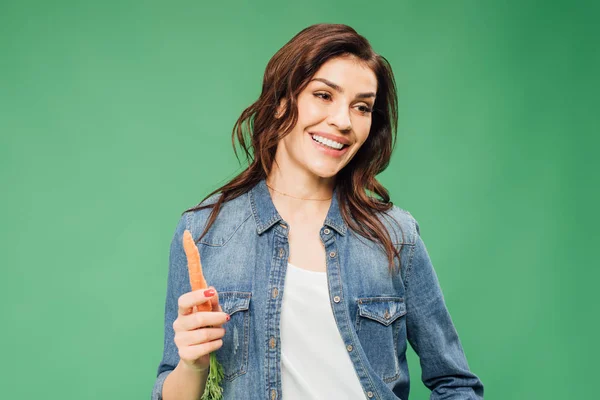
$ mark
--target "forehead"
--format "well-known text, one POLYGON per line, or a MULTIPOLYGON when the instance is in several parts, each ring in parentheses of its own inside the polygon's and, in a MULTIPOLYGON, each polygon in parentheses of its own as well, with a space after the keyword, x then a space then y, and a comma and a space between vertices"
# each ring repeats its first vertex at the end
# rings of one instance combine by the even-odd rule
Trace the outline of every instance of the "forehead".
MULTIPOLYGON (((338 57, 329 60, 323 64, 312 78, 324 78, 352 92, 366 92, 371 91, 375 92, 377 89, 377 79, 375 73, 363 63, 354 58, 346 57, 338 57)), ((315 84, 314 80, 311 84, 315 84)))

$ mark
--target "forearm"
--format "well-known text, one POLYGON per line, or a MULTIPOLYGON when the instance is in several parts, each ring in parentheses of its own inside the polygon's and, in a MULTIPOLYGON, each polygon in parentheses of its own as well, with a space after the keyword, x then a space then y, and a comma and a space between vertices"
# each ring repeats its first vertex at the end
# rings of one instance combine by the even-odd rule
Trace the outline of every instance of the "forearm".
POLYGON ((207 379, 209 370, 202 372, 195 371, 180 362, 177 366, 167 377, 164 381, 162 395, 163 400, 199 400, 203 394, 207 379))

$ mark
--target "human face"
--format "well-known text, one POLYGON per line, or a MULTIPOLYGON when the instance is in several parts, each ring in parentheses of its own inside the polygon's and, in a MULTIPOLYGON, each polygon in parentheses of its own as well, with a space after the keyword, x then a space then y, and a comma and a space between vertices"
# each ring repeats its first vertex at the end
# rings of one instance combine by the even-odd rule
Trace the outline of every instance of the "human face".
MULTIPOLYGON (((368 138, 372 119, 372 113, 377 87, 377 80, 373 71, 352 57, 337 57, 324 63, 298 97, 298 121, 292 131, 279 142, 278 153, 297 167, 321 178, 329 178, 335 176, 353 157, 368 138)), ((280 106, 285 107, 284 102, 280 106)))

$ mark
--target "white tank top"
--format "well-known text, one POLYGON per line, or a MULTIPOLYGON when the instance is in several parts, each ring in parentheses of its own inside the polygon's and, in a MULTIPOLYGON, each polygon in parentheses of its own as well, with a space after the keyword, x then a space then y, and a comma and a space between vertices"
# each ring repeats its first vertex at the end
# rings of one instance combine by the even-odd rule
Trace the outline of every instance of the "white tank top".
POLYGON ((350 358, 335 322, 329 296, 326 273, 306 270, 288 263, 281 309, 281 354, 282 400, 349 400, 366 399, 350 358))

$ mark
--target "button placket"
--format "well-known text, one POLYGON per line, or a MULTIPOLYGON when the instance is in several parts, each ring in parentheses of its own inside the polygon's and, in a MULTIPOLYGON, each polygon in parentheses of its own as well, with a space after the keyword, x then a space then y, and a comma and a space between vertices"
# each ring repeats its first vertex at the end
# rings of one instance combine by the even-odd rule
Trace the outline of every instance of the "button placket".
POLYGON ((271 388, 268 395, 272 400, 279 399, 278 386, 278 374, 273 367, 278 365, 277 355, 279 346, 278 342, 280 335, 279 328, 277 323, 278 319, 277 311, 281 305, 281 298, 279 295, 279 287, 283 288, 283 279, 286 267, 285 264, 289 248, 287 236, 289 230, 288 226, 282 224, 277 228, 273 245, 273 262, 269 277, 268 314, 266 326, 267 330, 267 352, 266 363, 270 372, 266 374, 267 386, 271 388))

